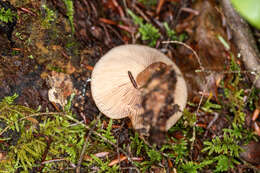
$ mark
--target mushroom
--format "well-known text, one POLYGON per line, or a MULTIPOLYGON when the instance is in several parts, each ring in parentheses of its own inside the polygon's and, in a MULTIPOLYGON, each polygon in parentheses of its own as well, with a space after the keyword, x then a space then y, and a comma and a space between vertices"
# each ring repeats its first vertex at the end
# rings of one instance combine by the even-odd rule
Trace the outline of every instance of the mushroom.
MULTIPOLYGON (((178 105, 178 111, 175 111, 172 115, 168 116, 165 125, 164 131, 169 130, 178 120, 182 116, 182 112, 185 107, 187 100, 187 89, 185 81, 179 69, 173 61, 156 49, 140 45, 122 45, 112 49, 103 56, 100 59, 94 67, 92 74, 91 85, 91 90, 92 96, 99 110, 105 115, 113 119, 119 119, 127 117, 131 119, 132 124, 135 129, 145 129, 147 132, 151 126, 146 124, 144 121, 144 116, 146 112, 146 108, 143 101, 150 103, 150 109, 153 109, 154 104, 156 110, 156 105, 165 105, 165 102, 161 103, 155 103, 165 99, 166 99, 167 95, 172 95, 173 102, 170 106, 178 105), (148 102, 145 99, 151 90, 157 92, 148 88, 154 88, 161 86, 162 90, 168 89, 167 93, 163 95, 153 95, 148 102), (161 77, 173 74, 170 72, 174 72, 175 78, 174 83, 174 87, 170 88, 165 84, 168 80, 161 81, 161 77), (154 76, 157 80, 153 80, 154 76), (159 78, 157 78, 160 73, 159 78)), ((151 122, 158 120, 158 115, 156 118, 152 117, 151 122)), ((160 109, 157 109, 155 114, 159 114, 160 109)))

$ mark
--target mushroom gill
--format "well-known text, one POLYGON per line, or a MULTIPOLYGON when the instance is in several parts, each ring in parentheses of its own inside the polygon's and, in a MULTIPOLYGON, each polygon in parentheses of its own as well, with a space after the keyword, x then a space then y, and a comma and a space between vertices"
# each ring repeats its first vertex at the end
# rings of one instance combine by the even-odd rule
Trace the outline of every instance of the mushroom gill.
POLYGON ((110 118, 117 119, 128 117, 130 118, 134 128, 140 132, 149 133, 151 127, 158 127, 158 130, 162 131, 166 131, 176 123, 181 116, 187 100, 187 88, 183 77, 178 67, 166 56, 157 50, 146 46, 138 45, 122 45, 112 49, 103 56, 100 59, 95 66, 92 75, 91 88, 92 96, 99 110, 104 114, 110 118))

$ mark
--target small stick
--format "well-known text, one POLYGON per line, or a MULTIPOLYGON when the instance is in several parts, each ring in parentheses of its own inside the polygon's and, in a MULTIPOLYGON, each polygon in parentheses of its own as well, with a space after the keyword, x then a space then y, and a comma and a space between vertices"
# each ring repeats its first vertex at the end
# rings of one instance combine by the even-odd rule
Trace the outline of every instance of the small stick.
POLYGON ((81 152, 80 157, 78 161, 76 169, 76 173, 80 173, 80 169, 83 158, 88 145, 88 141, 91 135, 97 124, 97 123, 99 120, 102 114, 100 112, 97 118, 97 122, 96 120, 95 124, 90 130, 87 137, 86 138, 81 152))
POLYGON ((160 13, 161 9, 165 2, 165 0, 159 0, 158 5, 157 3, 156 14, 158 15, 160 13))
POLYGON ((131 82, 136 89, 138 89, 137 83, 136 82, 131 72, 129 71, 128 70, 128 75, 131 82))
POLYGON ((161 43, 167 44, 172 43, 182 45, 188 49, 192 51, 192 52, 195 56, 199 64, 201 70, 204 71, 205 71, 205 68, 203 67, 199 57, 195 50, 188 45, 182 42, 176 41, 164 41, 161 43))
POLYGON ((40 163, 42 164, 46 164, 54 162, 67 161, 67 159, 63 158, 59 158, 57 159, 47 160, 40 163))
POLYGON ((182 10, 180 11, 186 11, 184 12, 192 13, 192 14, 197 16, 198 14, 199 16, 199 11, 189 8, 185 7, 184 7, 180 9, 182 10))
POLYGON ((134 3, 132 7, 136 10, 136 11, 138 14, 144 18, 146 22, 151 23, 151 20, 147 17, 143 11, 144 10, 141 10, 138 6, 137 7, 134 3))
MULTIPOLYGON (((41 163, 43 163, 45 160, 49 151, 51 143, 52 143, 52 139, 47 137, 48 136, 44 136, 47 142, 47 147, 46 147, 44 152, 43 155, 41 163)), ((41 165, 37 171, 40 172, 42 172, 42 170, 45 166, 46 165, 42 164, 41 165)))
POLYGON ((219 117, 219 113, 214 113, 214 117, 213 118, 208 125, 206 129, 206 131, 204 135, 204 137, 205 139, 208 134, 210 128, 216 121, 219 117))
POLYGON ((115 6, 119 12, 119 13, 121 17, 121 18, 125 18, 125 16, 123 10, 116 0, 112 0, 112 2, 115 6))

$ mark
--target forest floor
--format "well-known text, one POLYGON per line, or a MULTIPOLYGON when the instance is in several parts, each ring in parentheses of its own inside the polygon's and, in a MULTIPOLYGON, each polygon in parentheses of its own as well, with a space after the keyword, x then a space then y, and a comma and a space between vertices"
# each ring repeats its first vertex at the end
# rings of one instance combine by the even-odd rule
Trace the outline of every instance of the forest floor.
MULTIPOLYGON (((13 35, 14 46, 11 45, 5 34, 0 34, 0 172, 152 172, 159 173, 168 172, 172 173, 219 172, 246 173, 259 172, 260 160, 260 129, 260 122, 258 116, 260 109, 259 89, 257 90, 252 83, 249 72, 245 69, 231 35, 220 7, 215 1, 165 0, 97 0, 93 1, 83 0, 73 0, 74 9, 69 0, 38 1, 34 0, 10 0, 11 4, 18 9, 18 20, 13 35), (181 118, 167 133, 165 141, 160 145, 144 140, 134 130, 129 119, 111 120, 99 112, 91 96, 90 84, 92 71, 99 58, 112 48, 124 44, 141 44, 156 48, 173 60, 181 70, 188 86, 188 103, 181 118)), ((260 47, 260 32, 252 28, 258 48, 260 47)))

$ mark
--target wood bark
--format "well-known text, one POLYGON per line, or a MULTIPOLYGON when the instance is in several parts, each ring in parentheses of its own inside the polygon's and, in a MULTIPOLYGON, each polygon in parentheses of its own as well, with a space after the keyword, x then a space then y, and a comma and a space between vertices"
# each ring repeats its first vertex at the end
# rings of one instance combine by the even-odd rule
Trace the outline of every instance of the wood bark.
POLYGON ((242 57, 242 60, 245 66, 246 70, 250 71, 251 73, 250 77, 256 88, 260 89, 260 66, 259 51, 257 47, 252 33, 246 21, 242 18, 239 15, 235 10, 231 4, 230 0, 220 0, 220 3, 222 8, 228 24, 232 32, 232 34, 233 40, 239 50, 240 53, 242 57))

